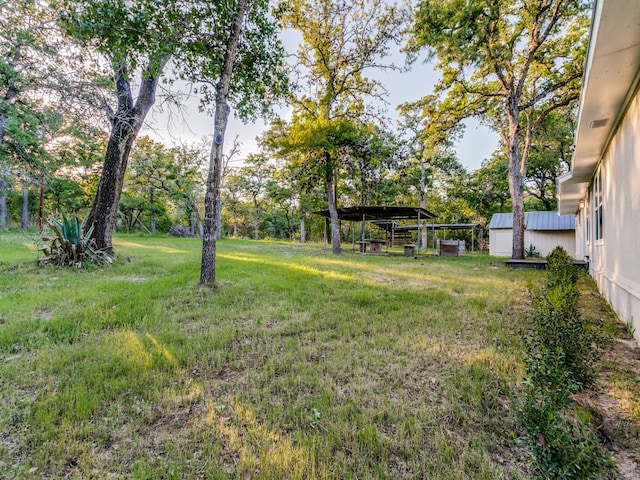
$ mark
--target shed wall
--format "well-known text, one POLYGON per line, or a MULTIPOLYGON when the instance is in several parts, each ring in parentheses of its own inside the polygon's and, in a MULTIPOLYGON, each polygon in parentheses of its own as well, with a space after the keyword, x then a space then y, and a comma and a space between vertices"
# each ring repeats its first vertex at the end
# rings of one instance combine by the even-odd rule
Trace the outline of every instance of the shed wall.
MULTIPOLYGON (((562 246, 571 256, 575 256, 576 246, 576 239, 574 231, 539 231, 525 230, 524 240, 525 250, 532 244, 541 256, 546 256, 557 246, 562 246)), ((512 229, 492 229, 490 232, 490 255, 495 256, 506 256, 511 257, 512 253, 512 229)))

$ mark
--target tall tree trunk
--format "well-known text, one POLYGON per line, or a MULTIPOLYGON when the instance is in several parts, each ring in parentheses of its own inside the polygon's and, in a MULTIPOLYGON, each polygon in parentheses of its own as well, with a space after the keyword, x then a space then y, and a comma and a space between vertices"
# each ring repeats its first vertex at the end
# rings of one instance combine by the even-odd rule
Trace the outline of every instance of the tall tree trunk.
MULTIPOLYGON (((424 159, 424 154, 425 153, 421 152, 420 159, 420 181, 419 202, 419 206, 426 209, 426 167, 424 159)), ((422 233, 421 241, 419 241, 418 249, 426 249, 428 244, 427 243, 427 228, 421 229, 422 233)), ((418 228, 420 232, 420 227, 418 224, 418 228)))
POLYGON ((22 200, 21 223, 21 229, 27 229, 28 227, 28 185, 26 181, 23 181, 22 188, 22 200))
POLYGON ((43 230, 43 225, 44 203, 44 179, 45 178, 41 177, 39 187, 39 200, 38 221, 38 225, 39 233, 42 234, 43 230))
POLYGON ((8 213, 6 199, 6 184, 3 178, 0 175, 0 231, 7 230, 8 226, 8 213))
POLYGON ((509 189, 512 202, 513 228, 512 259, 522 259, 525 257, 524 252, 524 222, 523 177, 521 173, 521 162, 519 148, 519 129, 517 104, 513 105, 514 101, 509 107, 508 147, 508 171, 509 189))
POLYGON ((301 209, 300 222, 300 243, 306 243, 306 212, 304 208, 301 209))
POLYGON ((152 186, 150 193, 150 218, 151 234, 155 236, 156 234, 156 217, 154 201, 154 190, 152 186))
MULTIPOLYGON (((15 86, 15 82, 12 76, 10 76, 8 81, 7 90, 4 97, 0 102, 0 146, 4 141, 4 140, 9 113, 12 105, 15 103, 18 92, 15 86)), ((6 199, 6 191, 7 187, 4 179, 0 176, 0 231, 8 229, 8 213, 6 199)), ((20 53, 18 48, 16 55, 14 53, 14 63, 9 62, 9 67, 13 67, 20 53)))
MULTIPOLYGON (((221 217, 221 212, 223 204, 222 203, 220 193, 220 189, 222 185, 220 185, 218 192, 217 204, 216 207, 216 217, 215 215, 216 223, 216 229, 215 227, 216 235, 216 240, 220 240, 222 236, 221 217)), ((221 177, 221 181, 222 183, 222 179, 221 177)))
POLYGON ((140 87, 139 94, 134 104, 129 75, 126 68, 123 64, 114 72, 115 76, 118 105, 116 112, 110 113, 111 129, 106 151, 104 163, 95 199, 87 219, 87 225, 94 225, 93 238, 95 239, 97 248, 112 251, 112 236, 115 229, 117 209, 122 190, 125 173, 131 149, 148 113, 155 102, 155 95, 159 77, 170 56, 167 55, 156 62, 159 66, 155 72, 147 70, 143 76, 140 87))
POLYGON ((337 202, 334 184, 333 173, 330 168, 330 156, 329 152, 325 152, 325 166, 326 170, 325 175, 325 182, 329 211, 331 222, 331 236, 332 252, 337 255, 341 254, 341 244, 339 220, 337 210, 337 202))
POLYGON ((254 208, 254 238, 255 240, 259 240, 259 209, 257 205, 255 205, 254 208))
POLYGON ((201 216, 196 206, 195 210, 197 228, 198 230, 198 234, 200 238, 203 238, 204 234, 204 230, 203 223, 201 216))
POLYGON ((234 207, 233 216, 233 237, 236 238, 237 238, 237 228, 238 222, 237 217, 237 213, 234 207))
POLYGON ((233 66, 238 50, 239 42, 242 30, 242 24, 248 5, 248 0, 239 0, 234 20, 227 43, 223 61, 223 65, 219 81, 216 87, 216 104, 214 120, 214 138, 210 154, 210 162, 205 197, 205 217, 203 235, 202 258, 200 280, 200 284, 215 287, 217 236, 216 228, 218 224, 217 220, 222 168, 224 135, 226 130, 230 108, 227 102, 230 82, 233 70, 233 66))
POLYGON ((190 234, 193 236, 195 236, 195 215, 193 210, 191 210, 189 214, 190 230, 190 234))

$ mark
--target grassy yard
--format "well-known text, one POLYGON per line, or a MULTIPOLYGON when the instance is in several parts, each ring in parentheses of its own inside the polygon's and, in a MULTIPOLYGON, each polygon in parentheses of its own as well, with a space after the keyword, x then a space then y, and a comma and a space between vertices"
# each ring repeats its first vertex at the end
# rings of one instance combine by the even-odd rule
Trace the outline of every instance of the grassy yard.
MULTIPOLYGON (((36 267, 32 240, 18 233, 0 234, 0 478, 68 478, 205 479, 239 478, 414 479, 523 479, 532 477, 529 456, 521 443, 516 400, 523 376, 521 331, 528 303, 527 285, 540 282, 545 272, 506 269, 487 256, 412 259, 399 256, 363 256, 348 252, 337 258, 321 246, 226 240, 219 243, 218 290, 198 289, 200 240, 115 236, 118 260, 112 268, 80 271, 36 267)), ((627 354, 617 349, 608 356, 599 393, 614 402, 604 414, 615 415, 611 434, 612 450, 619 446, 632 464, 640 455, 633 443, 640 426, 640 388, 627 354)), ((609 331, 614 332, 613 317, 600 300, 592 283, 582 279, 587 309, 607 322, 609 331)), ((597 414, 603 401, 595 395, 581 399, 586 411, 597 414)))

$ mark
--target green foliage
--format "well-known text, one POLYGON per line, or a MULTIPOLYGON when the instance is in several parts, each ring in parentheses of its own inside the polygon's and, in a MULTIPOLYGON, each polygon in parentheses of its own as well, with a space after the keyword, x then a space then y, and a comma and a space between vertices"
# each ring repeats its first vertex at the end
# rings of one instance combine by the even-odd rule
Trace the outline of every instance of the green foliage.
POLYGON ((552 288, 557 285, 576 285, 578 276, 578 272, 569 254, 564 248, 557 245, 547 257, 549 271, 549 275, 547 281, 547 287, 552 288))
POLYGON ((52 217, 47 220, 55 236, 52 240, 43 236, 43 241, 50 241, 49 245, 40 249, 46 257, 38 259, 39 263, 66 267, 73 266, 81 269, 87 262, 96 264, 111 263, 113 258, 105 252, 97 249, 94 240, 90 238, 94 228, 85 229, 85 221, 81 221, 75 215, 69 219, 62 213, 62 222, 52 217))
MULTIPOLYGON (((465 118, 474 117, 493 128, 501 137, 502 147, 508 158, 507 167, 502 174, 509 179, 511 203, 520 231, 514 232, 514 258, 524 258, 523 227, 525 182, 529 157, 536 143, 538 130, 552 111, 575 104, 580 91, 588 28, 588 3, 581 0, 553 0, 541 2, 531 2, 524 0, 420 0, 417 5, 406 50, 414 58, 425 49, 430 58, 437 58, 437 67, 442 74, 435 93, 420 100, 427 128, 437 142, 447 130, 455 130, 465 118)), ((543 180, 541 201, 547 200, 548 180, 543 180)))
POLYGON ((538 257, 539 255, 539 253, 536 248, 531 242, 529 246, 526 250, 525 248, 525 253, 526 257, 538 257))
POLYGON ((541 387, 536 378, 531 378, 527 384, 524 401, 521 407, 521 420, 528 438, 531 450, 542 478, 548 479, 567 480, 572 479, 579 480, 601 478, 612 469, 611 455, 604 451, 587 423, 577 418, 577 413, 569 408, 571 396, 579 389, 578 385, 572 382, 571 375, 559 365, 549 368, 549 375, 545 380, 552 380, 552 387, 548 390, 541 387))
POLYGON ((532 308, 530 329, 525 336, 525 362, 527 377, 525 381, 525 394, 520 410, 521 418, 536 465, 544 478, 565 479, 598 478, 612 467, 610 454, 601 448, 587 421, 579 420, 571 404, 571 396, 584 387, 593 383, 595 378, 597 327, 582 320, 578 310, 577 274, 571 258, 563 248, 557 246, 549 256, 549 272, 544 288, 532 291, 532 308))

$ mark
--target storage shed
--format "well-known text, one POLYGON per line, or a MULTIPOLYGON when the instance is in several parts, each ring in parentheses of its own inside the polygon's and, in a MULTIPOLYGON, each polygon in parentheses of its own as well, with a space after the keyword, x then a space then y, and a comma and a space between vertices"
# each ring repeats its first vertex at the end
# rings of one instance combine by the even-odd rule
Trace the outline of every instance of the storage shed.
MULTIPOLYGON (((571 256, 575 255, 576 246, 575 235, 575 215, 560 215, 554 211, 547 211, 543 212, 525 212, 525 226, 524 245, 527 250, 532 244, 541 256, 546 256, 557 246, 562 246, 571 256)), ((490 245, 490 256, 512 256, 513 229, 513 213, 501 213, 492 215, 489 227, 490 245)))

